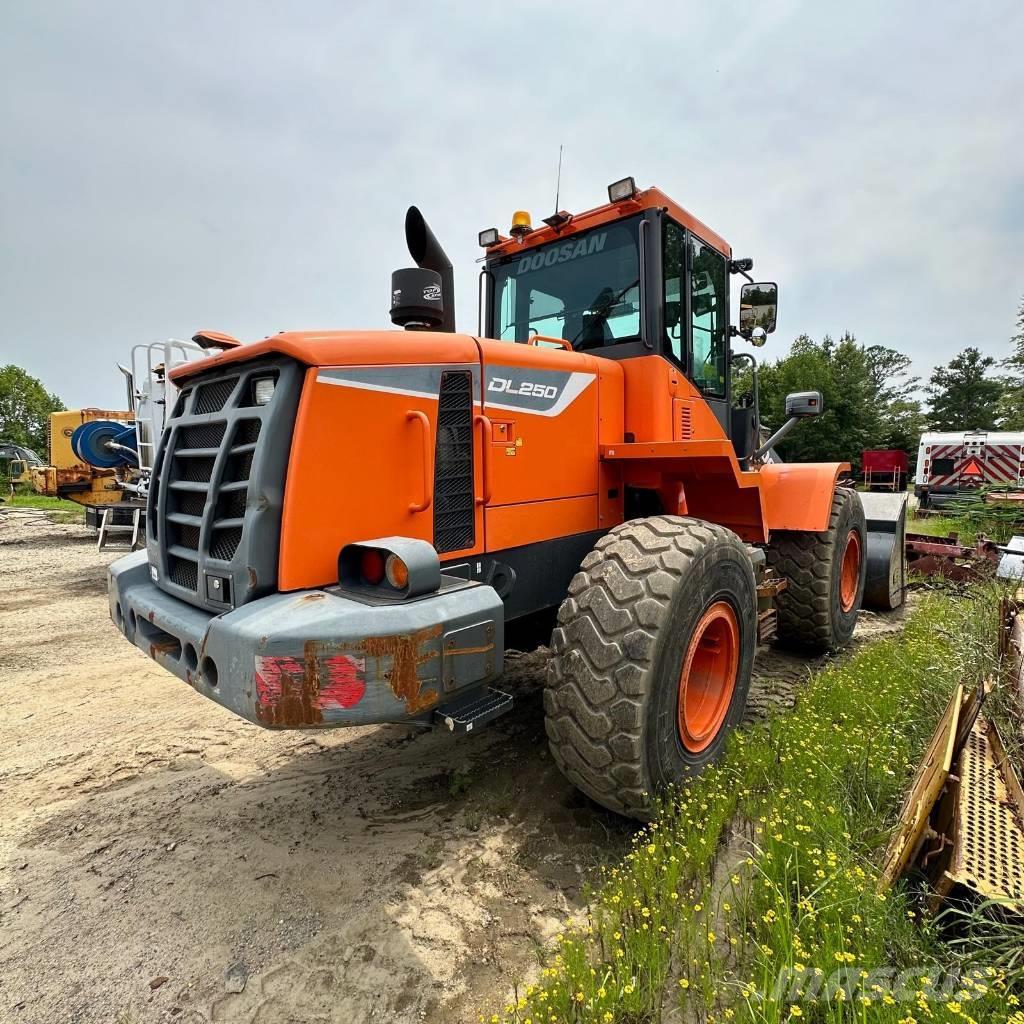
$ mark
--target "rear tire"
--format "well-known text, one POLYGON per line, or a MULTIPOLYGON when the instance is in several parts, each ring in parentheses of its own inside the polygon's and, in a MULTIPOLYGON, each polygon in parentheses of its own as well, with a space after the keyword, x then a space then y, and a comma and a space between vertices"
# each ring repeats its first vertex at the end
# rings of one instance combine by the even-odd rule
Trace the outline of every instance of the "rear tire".
POLYGON ((742 719, 756 645, 756 588, 750 556, 737 536, 722 526, 674 516, 656 516, 624 523, 602 538, 583 562, 559 611, 545 693, 546 729, 553 758, 566 777, 587 795, 611 810, 640 819, 650 818, 653 796, 698 771, 718 756, 730 730, 742 719))
POLYGON ((781 531, 774 533, 766 550, 767 561, 773 572, 788 580, 788 587, 776 596, 778 638, 781 643, 814 653, 838 649, 848 644, 853 636, 863 597, 867 565, 866 552, 867 535, 864 511, 858 494, 849 488, 835 488, 828 529, 820 533, 808 531, 781 531), (850 560, 855 557, 857 562, 854 572, 850 560))

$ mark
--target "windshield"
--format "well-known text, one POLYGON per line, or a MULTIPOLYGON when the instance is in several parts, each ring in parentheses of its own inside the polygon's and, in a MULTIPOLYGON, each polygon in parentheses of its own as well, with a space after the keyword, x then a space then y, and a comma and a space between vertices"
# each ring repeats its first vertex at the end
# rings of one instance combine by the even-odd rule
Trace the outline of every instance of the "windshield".
POLYGON ((640 279, 637 220, 609 225, 530 249, 491 268, 494 280, 491 337, 523 343, 535 334, 567 340, 577 349, 591 349, 639 338, 640 325, 640 279))

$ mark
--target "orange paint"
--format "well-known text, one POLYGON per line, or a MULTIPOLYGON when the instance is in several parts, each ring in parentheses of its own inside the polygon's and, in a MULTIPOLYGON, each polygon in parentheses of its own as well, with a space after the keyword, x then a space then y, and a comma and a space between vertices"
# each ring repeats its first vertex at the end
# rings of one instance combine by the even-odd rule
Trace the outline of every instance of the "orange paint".
POLYGON ((848 463, 806 463, 802 464, 776 464, 764 466, 759 473, 761 489, 764 496, 766 520, 771 530, 804 530, 820 532, 827 529, 835 486, 841 472, 851 470, 848 463))
POLYGON ((488 257, 508 255, 564 237, 568 231, 574 233, 615 221, 647 209, 664 209, 671 218, 725 255, 731 257, 732 249, 725 239, 657 188, 652 187, 637 193, 635 197, 618 203, 608 203, 584 212, 572 215, 572 219, 559 231, 547 226, 540 227, 525 236, 521 242, 510 239, 486 250, 488 257))
POLYGON ((494 551, 595 530, 599 527, 597 494, 585 496, 565 498, 489 508, 486 513, 486 524, 489 549, 494 551))

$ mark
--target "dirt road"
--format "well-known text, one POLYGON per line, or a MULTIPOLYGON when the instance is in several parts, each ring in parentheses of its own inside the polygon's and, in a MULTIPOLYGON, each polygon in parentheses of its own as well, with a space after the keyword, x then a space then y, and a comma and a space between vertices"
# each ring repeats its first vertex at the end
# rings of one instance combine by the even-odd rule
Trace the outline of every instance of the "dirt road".
MULTIPOLYGON (((383 726, 314 733, 270 733, 241 722, 180 683, 122 640, 106 615, 105 566, 117 553, 98 555, 84 527, 0 520, 0 1019, 22 1022, 279 1021, 476 1021, 478 1007, 497 1005, 514 980, 536 968, 537 950, 581 904, 581 889, 601 862, 621 855, 632 828, 579 796, 559 775, 546 752, 539 699, 523 698, 514 713, 470 739, 383 726)), ((759 658, 750 713, 790 700, 809 663, 770 651, 759 658)), ((543 680, 545 650, 513 657, 506 683, 524 694, 543 680)), ((866 617, 861 635, 898 628, 898 619, 866 617)))

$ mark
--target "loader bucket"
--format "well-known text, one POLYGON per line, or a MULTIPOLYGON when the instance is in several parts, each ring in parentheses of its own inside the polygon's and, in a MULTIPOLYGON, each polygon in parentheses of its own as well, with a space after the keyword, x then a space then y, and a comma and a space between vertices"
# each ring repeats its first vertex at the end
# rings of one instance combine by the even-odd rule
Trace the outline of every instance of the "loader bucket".
POLYGON ((863 492, 860 496, 865 513, 867 530, 867 568, 863 603, 866 608, 887 611, 893 610, 903 604, 906 572, 905 543, 907 493, 863 492))

